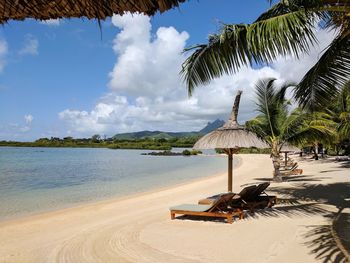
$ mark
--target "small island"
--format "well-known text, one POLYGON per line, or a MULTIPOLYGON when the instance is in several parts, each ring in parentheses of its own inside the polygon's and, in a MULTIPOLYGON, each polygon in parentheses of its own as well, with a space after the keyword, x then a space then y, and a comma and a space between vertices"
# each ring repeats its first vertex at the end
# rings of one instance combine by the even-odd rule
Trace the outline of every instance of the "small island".
POLYGON ((141 155, 161 156, 190 156, 195 155, 202 154, 202 152, 197 150, 185 150, 181 152, 173 152, 169 150, 164 150, 166 151, 155 152, 145 153, 141 153, 141 155))

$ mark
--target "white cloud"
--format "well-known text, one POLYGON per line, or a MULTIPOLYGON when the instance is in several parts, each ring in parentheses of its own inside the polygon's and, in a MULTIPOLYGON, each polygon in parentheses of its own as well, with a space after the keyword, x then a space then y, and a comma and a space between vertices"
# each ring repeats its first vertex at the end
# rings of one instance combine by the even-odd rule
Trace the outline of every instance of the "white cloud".
POLYGON ((32 128, 32 122, 34 118, 31 114, 27 114, 25 115, 24 116, 24 124, 14 123, 10 123, 6 125, 0 126, 0 137, 3 138, 17 139, 22 137, 24 133, 28 133, 32 128))
POLYGON ((26 124, 31 124, 34 118, 31 114, 26 114, 24 117, 26 124))
POLYGON ((219 118, 227 118, 237 90, 240 89, 244 91, 242 98, 240 110, 240 119, 242 123, 246 120, 256 115, 254 103, 254 85, 259 78, 273 77, 281 80, 291 80, 298 81, 317 59, 321 51, 332 39, 332 34, 322 31, 316 33, 321 36, 321 45, 307 56, 303 57, 300 62, 292 58, 280 58, 270 67, 265 67, 257 69, 244 68, 234 75, 222 77, 213 81, 208 86, 197 88, 192 98, 188 98, 186 89, 179 76, 181 65, 185 58, 182 51, 189 36, 187 32, 178 32, 174 27, 160 27, 153 36, 151 32, 151 26, 149 17, 142 15, 126 15, 122 16, 113 16, 112 24, 121 29, 114 39, 113 49, 117 57, 113 70, 109 74, 110 80, 108 84, 110 92, 99 99, 92 111, 83 111, 72 109, 67 109, 59 113, 59 118, 69 124, 69 131, 76 136, 90 135, 94 133, 106 133, 110 135, 119 132, 135 131, 145 129, 151 130, 182 131, 199 130, 209 121, 219 118))
POLYGON ((0 39, 0 73, 2 72, 5 66, 6 62, 5 58, 8 52, 8 46, 7 42, 3 39, 0 39))
POLYGON ((40 21, 40 25, 41 24, 49 26, 59 26, 60 24, 60 19, 47 19, 49 20, 44 20, 40 21))
POLYGON ((180 54, 185 46, 187 40, 189 36, 187 32, 178 32, 172 27, 166 28, 162 27, 158 29, 153 39, 151 37, 151 26, 149 17, 141 15, 128 15, 124 17, 116 16, 112 17, 112 23, 123 30, 115 37, 113 48, 118 58, 113 70, 110 74, 110 79, 109 86, 113 91, 117 91, 118 93, 136 97, 141 96, 153 97, 158 96, 162 96, 174 91, 174 85, 179 84, 178 72, 174 72, 175 69, 179 69, 184 57, 180 54))
POLYGON ((18 53, 21 55, 38 55, 38 53, 39 41, 33 36, 29 34, 30 35, 26 35, 24 45, 19 51, 18 53))
POLYGON ((18 130, 21 132, 27 132, 31 130, 31 128, 32 122, 34 118, 31 114, 28 114, 24 115, 24 117, 25 125, 19 126, 18 125, 18 130))

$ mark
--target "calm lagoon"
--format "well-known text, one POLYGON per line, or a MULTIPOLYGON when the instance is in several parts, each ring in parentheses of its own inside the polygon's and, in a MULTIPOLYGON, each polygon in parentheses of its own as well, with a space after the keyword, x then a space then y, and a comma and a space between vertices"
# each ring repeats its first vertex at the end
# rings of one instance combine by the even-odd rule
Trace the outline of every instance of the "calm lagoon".
MULTIPOLYGON (((0 220, 8 219, 36 213, 64 208, 84 203, 97 201, 114 197, 120 197, 205 177, 225 172, 227 168, 227 159, 219 156, 193 156, 189 157, 177 156, 149 156, 140 154, 151 151, 145 150, 114 150, 97 148, 36 148, 0 147, 0 220)), ((237 158, 234 163, 239 163, 237 158)))

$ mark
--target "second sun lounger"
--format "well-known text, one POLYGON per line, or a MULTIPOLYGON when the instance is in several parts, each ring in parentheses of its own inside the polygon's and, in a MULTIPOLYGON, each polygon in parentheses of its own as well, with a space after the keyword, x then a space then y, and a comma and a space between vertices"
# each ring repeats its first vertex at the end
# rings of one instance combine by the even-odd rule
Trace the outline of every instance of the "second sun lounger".
POLYGON ((235 194, 231 193, 227 193, 220 196, 216 201, 211 204, 206 205, 200 204, 185 204, 173 207, 170 208, 171 219, 175 219, 175 214, 187 215, 207 217, 226 218, 228 223, 233 223, 233 216, 237 216, 241 219, 245 217, 241 208, 229 209, 227 203, 233 198, 235 194))

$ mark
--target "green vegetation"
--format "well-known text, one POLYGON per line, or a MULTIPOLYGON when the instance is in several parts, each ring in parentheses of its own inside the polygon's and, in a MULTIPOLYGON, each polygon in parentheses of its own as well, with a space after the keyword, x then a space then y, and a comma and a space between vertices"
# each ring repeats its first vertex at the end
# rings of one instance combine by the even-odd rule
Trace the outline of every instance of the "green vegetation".
POLYGON ((171 150, 172 147, 183 148, 191 148, 198 139, 200 137, 191 137, 175 138, 167 139, 163 138, 157 139, 150 138, 138 139, 126 139, 122 140, 109 138, 103 139, 98 135, 95 135, 90 138, 81 138, 75 139, 71 137, 66 137, 62 139, 57 137, 45 138, 41 138, 33 142, 0 141, 0 146, 30 147, 80 147, 99 148, 122 149, 139 149, 162 150, 171 150))
POLYGON ((57 137, 45 138, 41 138, 33 142, 0 141, 0 146, 32 147, 84 147, 99 148, 122 149, 139 149, 162 150, 171 150, 172 147, 183 148, 191 148, 198 139, 205 134, 214 130, 222 126, 224 122, 218 119, 216 121, 210 122, 202 129, 196 132, 174 132, 152 131, 145 131, 117 134, 110 138, 102 138, 100 135, 96 134, 89 138, 80 138, 66 137, 62 139, 57 137))
POLYGON ((157 152, 144 153, 141 155, 146 155, 163 156, 186 156, 197 155, 202 153, 201 151, 193 150, 185 150, 180 153, 181 152, 173 152, 169 150, 163 150, 165 151, 157 152))
POLYGON ((240 150, 239 148, 238 154, 271 154, 271 149, 266 149, 250 148, 241 148, 240 150))
POLYGON ((182 155, 187 156, 202 154, 202 152, 197 150, 190 150, 192 151, 188 150, 184 150, 182 153, 182 155))
POLYGON ((136 140, 134 141, 130 140, 114 141, 110 146, 109 144, 108 148, 113 149, 139 149, 160 150, 171 150, 172 146, 165 140, 165 142, 159 142, 159 140, 143 139, 145 140, 136 140))
POLYGON ((150 138, 153 139, 167 139, 182 138, 186 138, 197 137, 202 136, 220 127, 224 124, 224 121, 218 119, 212 122, 208 122, 206 126, 202 129, 200 131, 186 132, 175 132, 153 131, 143 131, 127 133, 121 133, 117 134, 112 137, 113 140, 133 140, 150 138))
MULTIPOLYGON (((262 149, 251 147, 253 148, 240 148, 237 153, 238 154, 271 154, 271 149, 262 149)), ((220 154, 224 154, 225 153, 223 149, 215 149, 216 153, 220 154)))
POLYGON ((295 145, 304 146, 308 144, 313 144, 317 145, 320 141, 329 142, 334 138, 336 124, 328 113, 320 112, 308 112, 299 108, 293 110, 289 110, 290 102, 286 100, 285 95, 287 88, 291 85, 285 85, 279 88, 275 87, 275 79, 263 79, 256 84, 257 106, 257 110, 260 114, 255 118, 245 123, 248 129, 254 132, 268 143, 271 148, 271 153, 275 170, 273 175, 277 178, 279 175, 279 163, 280 151, 283 145, 287 143, 295 145))

